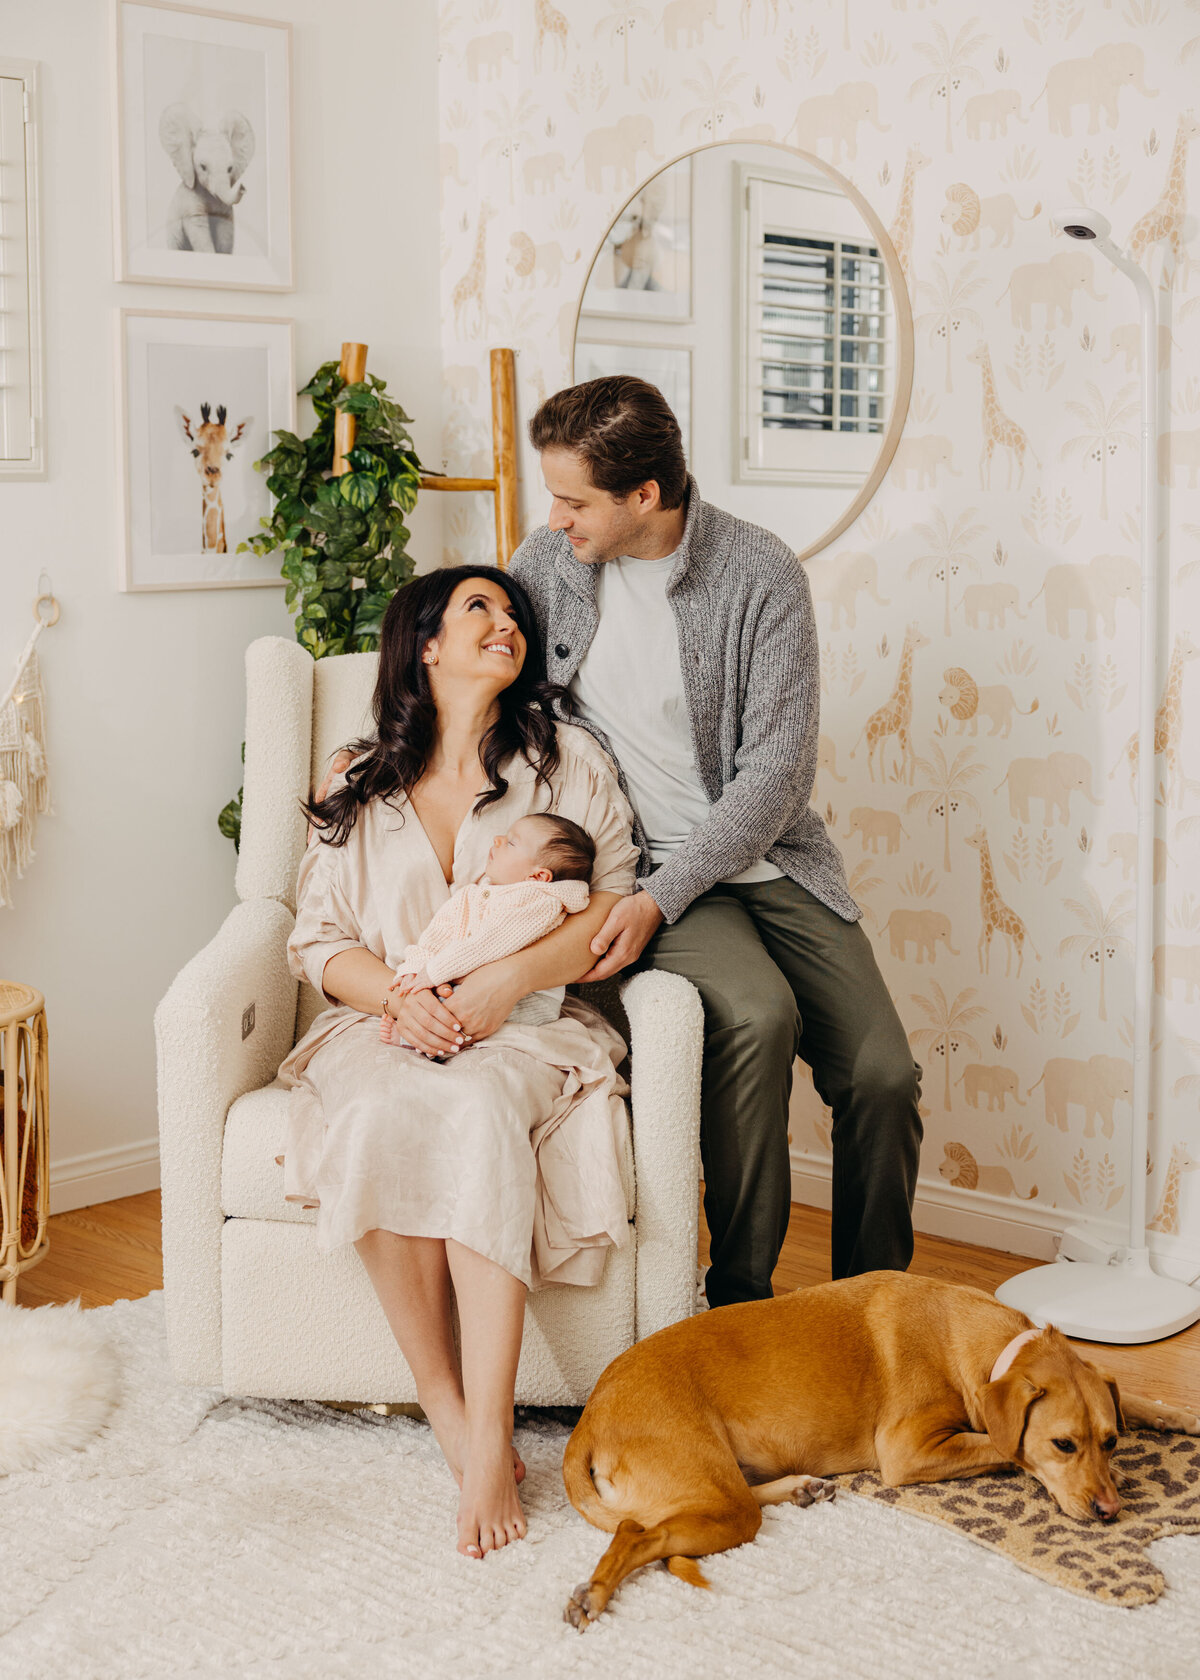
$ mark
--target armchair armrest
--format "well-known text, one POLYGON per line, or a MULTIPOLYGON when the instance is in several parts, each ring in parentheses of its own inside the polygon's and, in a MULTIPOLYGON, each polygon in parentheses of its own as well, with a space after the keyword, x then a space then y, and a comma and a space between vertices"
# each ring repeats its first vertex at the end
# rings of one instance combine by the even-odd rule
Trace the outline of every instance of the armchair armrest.
POLYGON ((286 944, 294 919, 288 908, 271 898, 243 902, 231 912, 214 938, 179 973, 155 1013, 157 1055, 165 1307, 169 1352, 178 1381, 219 1387, 221 1379, 221 1164, 224 1124, 230 1105, 240 1095, 269 1083, 294 1040, 298 986, 287 967, 286 944))
POLYGON ((660 1328, 692 1315, 695 1309, 700 1161, 699 1134, 701 1068, 703 1051, 703 1009, 698 991, 681 976, 649 969, 636 975, 622 988, 621 997, 629 1021, 631 1041, 631 1109, 636 1180, 637 1267, 636 1274, 636 1338, 640 1341, 660 1328))

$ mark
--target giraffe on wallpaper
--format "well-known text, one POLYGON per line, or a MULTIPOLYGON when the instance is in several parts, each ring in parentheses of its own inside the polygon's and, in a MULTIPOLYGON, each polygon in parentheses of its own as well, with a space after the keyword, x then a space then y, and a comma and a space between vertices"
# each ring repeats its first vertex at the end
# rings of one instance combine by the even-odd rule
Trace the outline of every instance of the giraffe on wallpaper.
POLYGON ((552 44, 552 69, 565 69, 567 60, 569 25, 566 16, 547 0, 535 0, 535 13, 536 35, 534 50, 535 68, 542 69, 544 47, 548 39, 552 44))
MULTIPOLYGON (((1187 209, 1186 198, 1186 168, 1187 150, 1190 140, 1200 134, 1200 121, 1192 112, 1185 112, 1179 119, 1164 192, 1155 205, 1136 224, 1129 237, 1128 251, 1135 261, 1142 262, 1150 247, 1164 240, 1168 241, 1174 261, 1167 284, 1173 283, 1174 273, 1187 259, 1182 232, 1187 209)), ((1164 279, 1167 279, 1166 256, 1164 252, 1164 279)))
MULTIPOLYGON (((1186 781, 1179 752, 1183 720, 1182 695, 1185 664, 1200 655, 1200 650, 1188 634, 1180 633, 1175 640, 1161 702, 1155 716, 1154 750, 1156 757, 1163 758, 1166 775, 1166 793, 1168 802, 1172 802, 1186 781)), ((1139 733, 1134 731, 1121 756, 1129 764, 1131 793, 1135 793, 1139 754, 1139 733)), ((1110 773, 1109 779, 1115 778, 1121 759, 1110 773)))
POLYGON ((980 462, 980 481, 983 488, 990 488, 990 472, 992 455, 997 447, 1009 451, 1007 488, 1012 489, 1014 460, 1018 469, 1017 489, 1023 482, 1025 452, 1030 449, 1026 433, 1002 411, 1000 406, 989 353, 985 342, 981 341, 965 358, 981 368, 982 379, 982 409, 983 445, 980 462))
POLYGON ((883 743, 890 735, 896 735, 901 754, 899 772, 901 781, 910 781, 916 763, 910 735, 912 715, 912 669, 915 650, 929 644, 929 639, 915 622, 908 626, 901 654, 894 690, 889 700, 869 717, 850 755, 853 759, 865 734, 868 748, 867 760, 870 777, 874 780, 873 755, 878 747, 880 778, 885 779, 883 743))
POLYGON ((915 145, 909 147, 902 179, 897 212, 889 232, 889 236, 906 279, 911 281, 911 257, 913 226, 913 205, 915 176, 917 171, 930 165, 930 159, 915 145))
POLYGON ((1146 1229, 1169 1235, 1178 1235, 1180 1226, 1180 1199, 1182 1173, 1197 1169, 1200 1164, 1191 1154, 1185 1141, 1177 1141, 1173 1146, 1164 1184, 1158 1207, 1152 1219, 1148 1221, 1146 1229))
POLYGON ((486 236, 487 222, 497 213, 489 203, 485 202, 480 207, 476 238, 472 260, 466 272, 454 288, 453 303, 455 330, 458 336, 482 336, 486 327, 487 309, 485 300, 486 278, 486 236), (478 324, 477 330, 470 332, 468 311, 473 304, 478 324))
MULTIPOLYGON (((986 833, 980 826, 967 839, 967 843, 979 851, 981 871, 981 897, 982 925, 978 948, 981 972, 990 972, 990 945, 993 934, 1000 933, 1007 937, 1005 977, 1009 976, 1014 950, 1017 958, 1017 977, 1021 972, 1024 944, 1029 937, 1024 922, 1003 899, 997 885, 986 833)), ((1030 948, 1039 956, 1030 939, 1030 948)))

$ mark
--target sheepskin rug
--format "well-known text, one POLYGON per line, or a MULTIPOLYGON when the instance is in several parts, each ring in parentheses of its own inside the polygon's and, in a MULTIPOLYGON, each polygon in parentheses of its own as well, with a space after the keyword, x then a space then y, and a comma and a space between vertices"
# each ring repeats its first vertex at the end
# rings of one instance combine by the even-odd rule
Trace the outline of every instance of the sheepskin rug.
POLYGON ((567 1504, 559 1471, 568 1426, 550 1417, 523 1418, 517 1439, 527 1462, 528 1539, 478 1563, 454 1553, 455 1490, 426 1425, 407 1418, 340 1412, 312 1404, 252 1401, 174 1385, 167 1367, 160 1294, 86 1313, 119 1351, 124 1392, 108 1423, 83 1446, 0 1478, 0 1676, 7 1680, 176 1680, 179 1676, 293 1680, 707 1680, 804 1676, 806 1680, 1080 1680, 1193 1680, 1200 1643, 1200 1543, 1188 1537, 1154 1542, 1150 1552, 1169 1584, 1156 1603, 1135 1609, 1099 1605, 1053 1587, 949 1530, 847 1493, 816 1507, 769 1510, 756 1542, 706 1562, 712 1591, 697 1591, 655 1566, 629 1579, 597 1626, 581 1636, 561 1620, 569 1590, 588 1575, 605 1542, 567 1504))
POLYGON ((105 1322, 98 1313, 82 1311, 77 1300, 66 1306, 47 1306, 31 1310, 0 1302, 0 1477, 15 1471, 43 1468, 61 1453, 83 1449, 106 1423, 120 1395, 120 1363, 105 1322))

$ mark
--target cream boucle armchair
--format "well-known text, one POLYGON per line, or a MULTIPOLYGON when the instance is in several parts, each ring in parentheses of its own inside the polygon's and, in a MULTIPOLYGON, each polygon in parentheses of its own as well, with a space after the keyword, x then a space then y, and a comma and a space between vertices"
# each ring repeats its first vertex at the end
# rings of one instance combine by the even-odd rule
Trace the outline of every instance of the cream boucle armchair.
MULTIPOLYGON (((295 880, 306 834, 299 806, 335 748, 364 729, 375 677, 375 654, 313 659, 293 642, 267 637, 247 652, 247 713, 242 839, 235 880, 240 901, 211 942, 182 969, 156 1011, 166 1320, 171 1361, 177 1380, 253 1396, 368 1402, 413 1402, 416 1389, 355 1250, 349 1246, 322 1256, 314 1243, 315 1214, 284 1202, 279 1165, 287 1093, 274 1082, 277 1066, 322 1006, 313 991, 289 974, 285 945, 293 924, 295 880)), ((693 1311, 696 1272, 699 1092, 703 1016, 697 992, 680 977, 646 971, 622 987, 631 1057, 632 1144, 626 1177, 632 1242, 610 1254, 598 1287, 551 1286, 530 1295, 517 1388, 519 1404, 583 1404, 604 1366, 625 1347, 693 1311)))

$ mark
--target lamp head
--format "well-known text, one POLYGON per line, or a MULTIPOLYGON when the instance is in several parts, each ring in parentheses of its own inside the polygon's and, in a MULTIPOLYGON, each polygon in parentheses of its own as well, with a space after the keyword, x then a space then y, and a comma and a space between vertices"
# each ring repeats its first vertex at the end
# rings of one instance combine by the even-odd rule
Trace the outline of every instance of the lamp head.
POLYGON ((1053 214, 1051 219, 1054 230, 1081 241, 1110 240, 1112 231, 1111 224, 1101 213, 1088 208, 1075 207, 1053 214))

